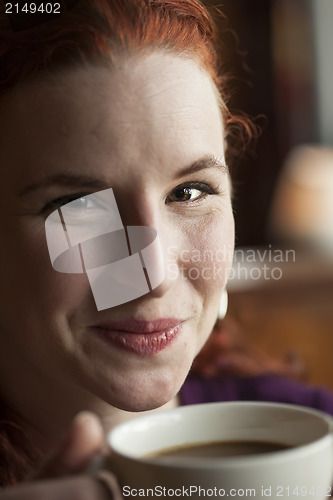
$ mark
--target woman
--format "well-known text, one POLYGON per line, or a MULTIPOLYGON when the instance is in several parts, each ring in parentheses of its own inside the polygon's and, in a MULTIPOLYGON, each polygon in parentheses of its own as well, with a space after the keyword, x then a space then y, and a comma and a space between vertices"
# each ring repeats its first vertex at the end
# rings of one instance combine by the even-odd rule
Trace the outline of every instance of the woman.
POLYGON ((29 29, 7 15, 1 16, 0 159, 2 169, 1 222, 6 241, 0 250, 2 295, 0 319, 0 351, 1 375, 3 484, 23 483, 0 494, 5 499, 103 499, 118 494, 111 474, 95 477, 84 474, 103 450, 103 432, 140 411, 156 411, 189 402, 189 388, 178 395, 193 361, 212 331, 232 260, 234 230, 226 152, 228 137, 235 125, 249 131, 247 122, 231 115, 226 107, 225 82, 217 76, 213 26, 205 8, 196 0, 82 0, 65 13, 29 29), (86 273, 63 273, 53 269, 44 228, 49 216, 74 201, 82 215, 90 212, 89 196, 111 189, 124 227, 147 226, 157 230, 166 273, 162 282, 146 294, 116 306, 98 310, 86 273), (208 250, 213 258, 206 260, 200 257, 208 250))

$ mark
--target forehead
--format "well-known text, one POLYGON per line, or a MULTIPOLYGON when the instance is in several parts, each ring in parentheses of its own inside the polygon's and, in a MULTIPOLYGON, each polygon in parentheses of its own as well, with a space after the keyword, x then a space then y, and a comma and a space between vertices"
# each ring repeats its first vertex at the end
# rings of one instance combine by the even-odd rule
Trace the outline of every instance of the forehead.
MULTIPOLYGON (((210 78, 192 59, 168 54, 153 53, 147 56, 119 59, 114 67, 88 66, 69 70, 24 84, 8 99, 1 103, 2 114, 6 119, 6 127, 1 126, 0 155, 6 150, 10 157, 17 156, 16 165, 25 160, 25 165, 33 165, 34 171, 38 173, 45 168, 46 163, 54 168, 61 163, 64 169, 70 169, 79 162, 81 170, 89 169, 94 162, 102 163, 122 160, 122 165, 137 165, 150 159, 156 163, 158 157, 166 158, 169 164, 172 155, 179 158, 185 150, 193 150, 194 155, 207 152, 194 151, 203 147, 202 143, 207 140, 207 148, 221 148, 223 129, 216 88, 210 78)), ((29 169, 25 168, 21 179, 28 175, 29 169)), ((186 163, 193 158, 183 158, 186 163)), ((223 151, 215 151, 221 156, 223 151)))

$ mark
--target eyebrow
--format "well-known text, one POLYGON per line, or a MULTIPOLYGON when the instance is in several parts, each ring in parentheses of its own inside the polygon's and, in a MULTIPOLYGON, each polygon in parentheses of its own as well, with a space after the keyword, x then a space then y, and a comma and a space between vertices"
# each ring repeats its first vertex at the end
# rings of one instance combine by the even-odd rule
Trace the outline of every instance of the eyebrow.
MULTIPOLYGON (((106 189, 111 186, 107 183, 99 180, 94 177, 74 174, 69 174, 59 173, 61 174, 56 174, 29 185, 17 194, 20 197, 24 196, 34 191, 43 188, 53 186, 61 186, 75 188, 89 188, 99 190, 106 189)), ((226 164, 213 156, 207 156, 198 160, 181 170, 177 172, 175 178, 178 178, 198 172, 198 171, 210 168, 216 168, 226 174, 230 174, 226 164)))
POLYGON ((192 174, 205 169, 212 168, 216 168, 221 171, 225 174, 229 175, 229 170, 225 162, 220 160, 211 154, 210 156, 206 156, 196 161, 178 172, 177 171, 176 178, 177 178, 192 174))
POLYGON ((28 194, 33 191, 46 187, 55 186, 59 185, 60 186, 76 188, 81 188, 85 187, 100 190, 110 187, 107 183, 96 179, 95 177, 73 174, 55 174, 55 175, 45 178, 37 182, 31 184, 26 187, 21 191, 18 194, 19 197, 24 196, 28 194))

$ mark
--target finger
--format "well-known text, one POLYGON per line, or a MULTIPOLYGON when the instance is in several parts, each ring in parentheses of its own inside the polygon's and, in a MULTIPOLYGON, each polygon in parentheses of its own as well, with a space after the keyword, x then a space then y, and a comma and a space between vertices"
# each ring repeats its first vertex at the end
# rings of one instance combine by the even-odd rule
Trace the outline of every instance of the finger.
POLYGON ((58 477, 63 475, 72 474, 84 471, 87 467, 102 451, 104 443, 104 435, 102 426, 97 416, 88 412, 82 412, 77 415, 72 424, 64 440, 61 444, 59 449, 55 452, 43 463, 41 467, 30 479, 58 477))

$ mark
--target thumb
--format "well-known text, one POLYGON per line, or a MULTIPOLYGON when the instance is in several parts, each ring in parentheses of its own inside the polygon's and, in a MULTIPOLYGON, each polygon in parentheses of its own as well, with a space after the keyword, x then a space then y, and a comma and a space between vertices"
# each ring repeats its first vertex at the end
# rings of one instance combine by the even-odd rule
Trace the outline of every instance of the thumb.
POLYGON ((43 463, 41 467, 31 479, 39 479, 56 477, 83 472, 94 458, 102 453, 104 442, 104 435, 102 426, 97 416, 92 413, 86 412, 81 412, 74 419, 63 441, 58 449, 43 463))

